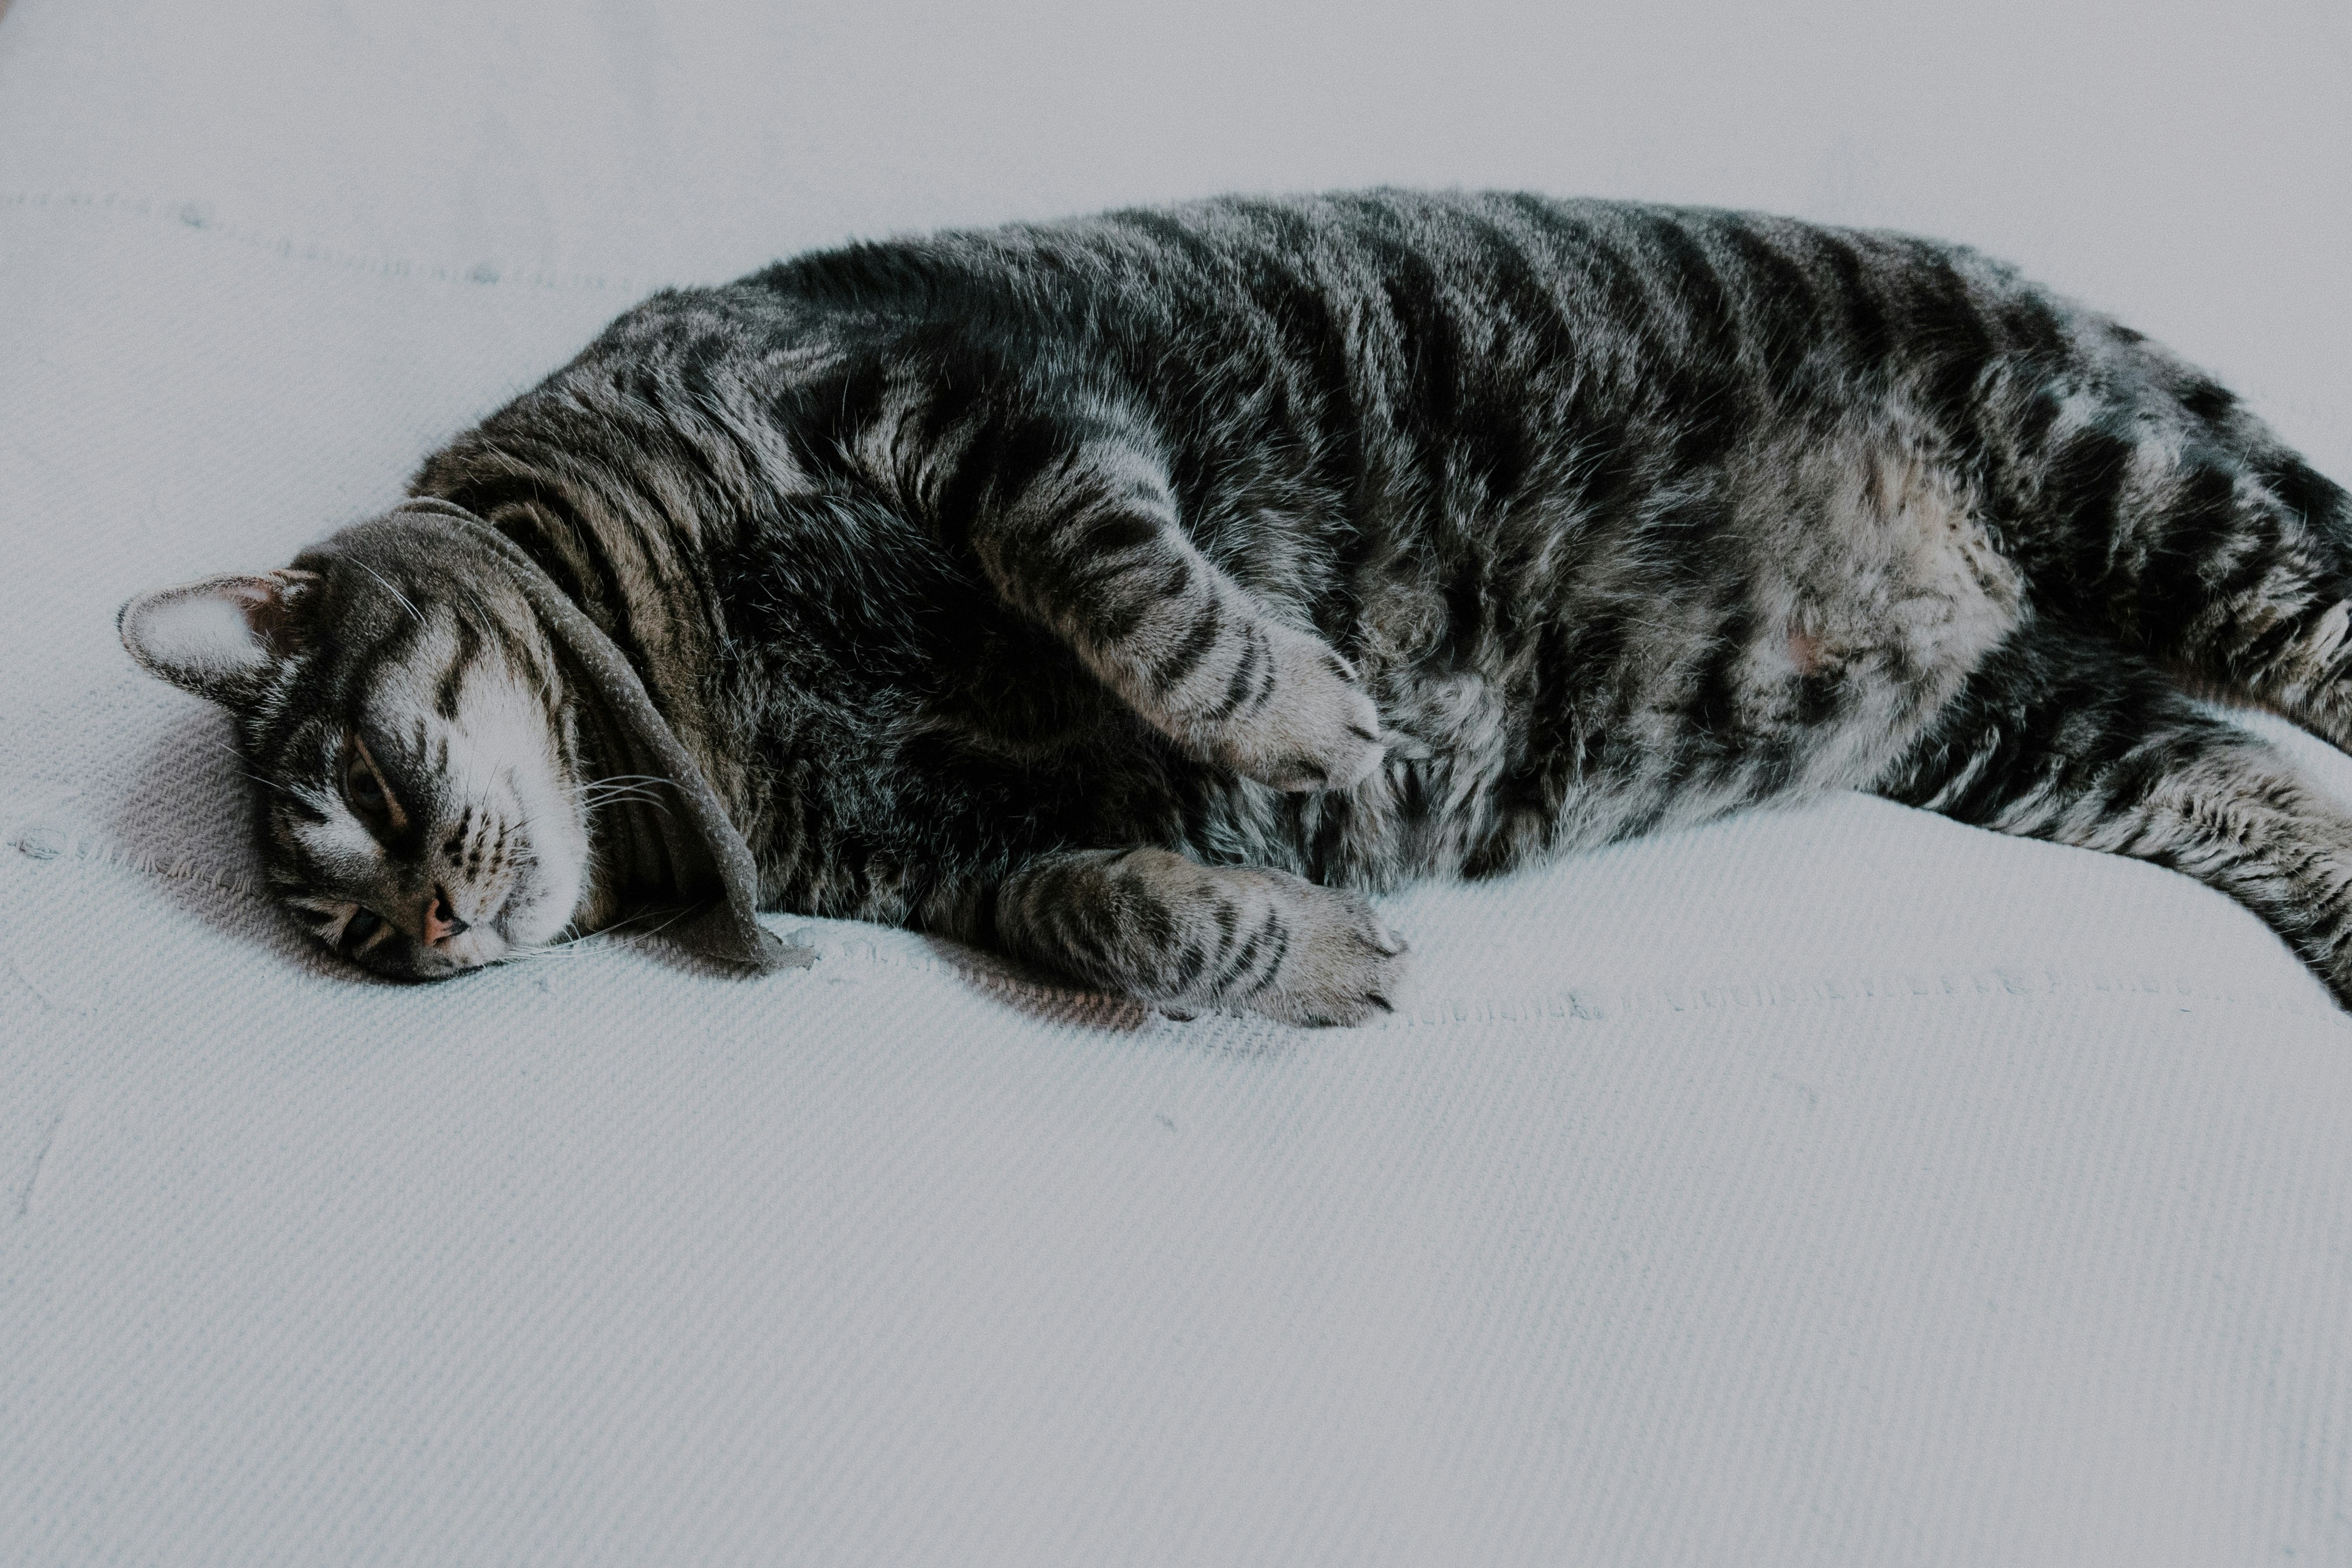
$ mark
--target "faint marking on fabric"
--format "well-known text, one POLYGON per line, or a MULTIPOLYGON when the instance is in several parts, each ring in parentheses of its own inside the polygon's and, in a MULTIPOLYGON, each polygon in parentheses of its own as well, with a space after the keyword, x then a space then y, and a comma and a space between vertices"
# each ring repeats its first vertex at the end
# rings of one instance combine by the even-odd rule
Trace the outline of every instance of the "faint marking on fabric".
POLYGON ((1925 997, 1978 996, 2032 1000, 2065 997, 2129 999, 2158 994, 2303 1018, 2323 1018, 2352 1029, 2352 1018, 2332 1006, 2267 995, 2245 995, 2145 976, 2086 975, 2071 977, 2001 966, 1988 970, 1937 973, 1906 971, 1879 975, 1801 977, 1693 985, 1667 984, 1620 991, 1606 999, 1587 989, 1517 999, 1423 999, 1406 1016, 1364 1026, 1389 1031, 1452 1023, 1535 1022, 1571 1018, 1581 1021, 1678 1014, 1730 1013, 1807 1004, 1888 1002, 1925 997))
POLYGON ((47 1011, 78 1015, 84 1013, 86 1008, 63 1004, 51 996, 11 954, 7 960, 9 971, 40 1003, 47 1011))
POLYGON ((56 858, 68 847, 69 842, 66 835, 54 828, 37 827, 26 831, 16 840, 16 846, 24 856, 36 860, 45 861, 56 858))
POLYGON ((507 273, 491 262, 449 266, 358 254, 220 224, 210 203, 194 200, 175 203, 112 193, 19 191, 0 193, 0 206, 43 211, 110 213, 171 223, 183 231, 227 241, 287 260, 310 263, 382 277, 482 285, 504 284, 542 289, 612 290, 638 295, 648 286, 627 277, 541 271, 507 273))
POLYGON ((35 1157, 32 1169, 16 1207, 16 1219, 21 1222, 27 1217, 47 1160, 57 1142, 59 1131, 79 1094, 79 1090, 68 1094, 50 1121, 35 1157))

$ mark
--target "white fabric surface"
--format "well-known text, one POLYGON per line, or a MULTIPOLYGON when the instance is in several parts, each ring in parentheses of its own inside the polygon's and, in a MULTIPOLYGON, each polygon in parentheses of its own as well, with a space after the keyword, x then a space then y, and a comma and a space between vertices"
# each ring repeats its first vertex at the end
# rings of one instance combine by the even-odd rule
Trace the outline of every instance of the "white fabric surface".
MULTIPOLYGON (((279 563, 301 542, 383 506, 424 451, 559 362, 640 294, 841 237, 1245 188, 1459 182, 1754 205, 1966 237, 2106 305, 2223 374, 2337 479, 2352 479, 2352 19, 2342 5, 1882 7, 1176 7, 144 4, 14 0, 0 42, 0 1561, 51 1563, 2197 1563, 2352 1560, 2352 1026, 2256 921, 2183 879, 1850 798, 1590 855, 1543 874, 1391 900, 1421 958, 1404 1015, 1384 1028, 1307 1035, 1231 1018, 1177 1025, 1035 985, 904 932, 779 919, 824 947, 816 969, 751 984, 697 978, 649 952, 594 945, 429 991, 373 984, 316 962, 255 897, 222 721, 136 672, 113 641, 114 606, 157 582, 279 563)), ((2273 721, 2255 720, 2350 798, 2352 763, 2273 721)))

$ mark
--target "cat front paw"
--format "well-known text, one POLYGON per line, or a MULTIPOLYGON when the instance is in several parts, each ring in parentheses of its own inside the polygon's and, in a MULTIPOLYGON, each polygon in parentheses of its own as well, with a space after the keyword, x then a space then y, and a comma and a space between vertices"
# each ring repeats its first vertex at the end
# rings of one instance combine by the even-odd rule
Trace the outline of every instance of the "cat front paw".
POLYGON ((1244 1003, 1249 1009, 1287 1024, 1303 1026, 1354 1026, 1394 1011, 1394 999, 1404 978, 1406 945, 1382 924, 1367 901, 1356 894, 1302 883, 1293 890, 1289 911, 1291 942, 1272 982, 1244 1003))
POLYGON ((1281 790, 1297 792, 1350 789, 1377 769, 1385 752, 1377 705, 1358 682, 1353 668, 1320 640, 1275 624, 1265 628, 1272 677, 1258 698, 1227 720, 1210 728, 1204 739, 1209 755, 1239 773, 1281 790))

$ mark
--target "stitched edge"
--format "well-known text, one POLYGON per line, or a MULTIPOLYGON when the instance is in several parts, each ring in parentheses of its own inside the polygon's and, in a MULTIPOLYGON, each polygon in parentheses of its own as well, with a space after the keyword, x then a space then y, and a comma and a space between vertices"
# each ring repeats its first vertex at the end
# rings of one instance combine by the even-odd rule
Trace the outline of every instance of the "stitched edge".
MULTIPOLYGON (((1425 998, 1393 1016, 1358 1026, 1364 1031, 1389 1032, 1449 1025, 1574 1021, 1601 1023, 1657 1016, 1761 1010, 1770 1007, 1845 1002, 1896 1001, 1925 996, 1997 996, 2025 1000, 2105 996, 2116 999, 2163 998, 2185 1006, 2216 1006, 2332 1024, 2352 1031, 2352 1017, 2336 1009, 2271 994, 2227 992, 2145 974, 2061 975, 2055 971, 1993 968, 1964 971, 1891 972, 1856 976, 1786 976, 1766 980, 1641 987, 1579 987, 1479 998, 1425 998)), ((1093 993, 1052 987, 949 959, 884 951, 879 944, 854 938, 826 942, 803 931, 785 936, 814 948, 825 958, 854 959, 877 967, 952 977, 1042 1002, 1089 1005, 1140 1018, 1151 1016, 1139 1005, 1093 993)), ((1202 1015, 1231 1021, 1280 1025, 1247 1015, 1202 1015)))
POLYGON ((110 193, 68 191, 18 191, 0 193, 0 209, 78 213, 111 213, 172 224, 285 259, 390 279, 412 279, 458 285, 525 287, 536 289, 611 291, 635 295, 651 292, 653 285, 623 276, 507 268, 490 259, 467 266, 446 266, 405 258, 364 255, 220 223, 214 217, 212 204, 198 199, 178 202, 110 193))
MULTIPOLYGON (((1397 1015, 1359 1026, 1363 1031, 1386 1032, 1470 1024, 1603 1023, 1679 1015, 1698 1016, 1832 1003, 1895 1001, 1929 996, 1992 996, 2025 1001, 2105 997, 2116 1000, 2168 999, 2184 1006, 2215 1006, 2329 1024, 2352 1032, 2352 1016, 2334 1007, 2266 994, 2242 994, 2139 973, 2061 975, 2056 970, 1997 967, 1960 971, 1899 971, 1861 975, 1790 975, 1682 985, 1570 987, 1476 998, 1425 996, 1397 1015)), ((825 939, 806 926, 781 931, 785 941, 812 946, 824 961, 949 978, 1069 1016, 1066 1020, 1135 1028, 1158 1017, 1140 1004, 1088 991, 1026 979, 984 963, 891 949, 879 941, 852 937, 825 939)), ((268 895, 239 876, 205 869, 184 856, 173 859, 131 852, 92 837, 38 826, 16 833, 6 844, 36 861, 59 860, 184 880, 258 902, 268 902, 268 895)), ((1281 1031, 1284 1026, 1248 1015, 1205 1014, 1202 1026, 1239 1025, 1281 1031)), ((583 952, 606 944, 594 935, 582 940, 583 952)), ((623 934, 608 945, 623 946, 632 939, 623 934)))

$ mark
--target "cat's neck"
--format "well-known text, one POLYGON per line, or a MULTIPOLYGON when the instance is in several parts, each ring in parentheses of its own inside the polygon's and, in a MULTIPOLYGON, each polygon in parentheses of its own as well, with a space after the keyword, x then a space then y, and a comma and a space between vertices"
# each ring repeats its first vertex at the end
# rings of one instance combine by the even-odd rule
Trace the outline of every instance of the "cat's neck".
MULTIPOLYGON (((699 577, 704 540, 674 526, 664 514, 641 507, 620 508, 597 500, 568 505, 550 489, 527 504, 504 506, 487 515, 491 526, 522 550, 627 659, 649 698, 736 822, 743 823, 755 806, 741 761, 726 741, 731 725, 718 707, 719 650, 723 631, 710 621, 701 595, 679 589, 699 577)), ((441 497, 462 508, 469 505, 467 494, 441 497)))

